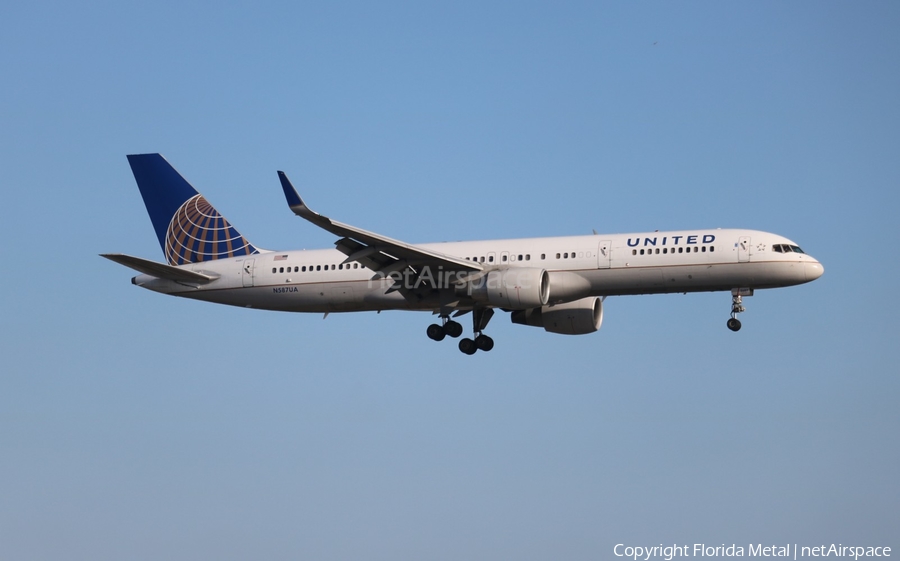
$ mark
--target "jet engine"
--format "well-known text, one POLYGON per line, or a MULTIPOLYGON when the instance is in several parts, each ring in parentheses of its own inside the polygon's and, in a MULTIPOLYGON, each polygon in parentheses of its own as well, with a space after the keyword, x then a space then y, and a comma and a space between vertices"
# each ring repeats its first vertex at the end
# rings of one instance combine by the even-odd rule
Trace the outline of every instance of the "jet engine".
POLYGON ((570 335, 586 334, 596 332, 601 327, 603 316, 602 299, 598 297, 588 297, 571 302, 549 306, 536 307, 531 309, 513 311, 511 317, 512 323, 539 327, 543 327, 547 332, 570 335))
POLYGON ((584 298, 590 293, 591 287, 590 281, 577 273, 564 271, 555 271, 549 273, 550 280, 549 299, 548 304, 557 304, 563 302, 570 302, 584 298))
POLYGON ((468 295, 477 301, 510 310, 522 310, 544 306, 548 303, 550 282, 548 273, 544 269, 511 267, 492 271, 481 277, 466 284, 462 289, 468 295))

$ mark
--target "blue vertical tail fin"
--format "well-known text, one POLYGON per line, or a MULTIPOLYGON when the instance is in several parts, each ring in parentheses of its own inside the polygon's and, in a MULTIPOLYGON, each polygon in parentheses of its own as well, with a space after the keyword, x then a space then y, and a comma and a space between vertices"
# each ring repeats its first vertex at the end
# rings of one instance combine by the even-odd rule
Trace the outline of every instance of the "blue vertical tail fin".
POLYGON ((258 253, 258 249, 245 238, 159 154, 127 155, 127 157, 168 264, 180 265, 258 253))

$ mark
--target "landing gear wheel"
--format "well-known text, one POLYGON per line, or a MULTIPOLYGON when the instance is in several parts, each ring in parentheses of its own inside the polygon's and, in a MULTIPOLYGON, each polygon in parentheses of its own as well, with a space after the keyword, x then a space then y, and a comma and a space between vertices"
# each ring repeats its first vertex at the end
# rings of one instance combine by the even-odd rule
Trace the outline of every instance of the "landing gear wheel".
POLYGON ((426 333, 429 338, 435 341, 440 341, 444 339, 446 334, 443 326, 436 324, 432 324, 427 327, 426 333))
POLYGON ((741 328, 741 323, 738 319, 734 318, 730 318, 727 322, 727 327, 731 330, 735 332, 739 331, 741 328))
POLYGON ((474 342, 478 349, 486 352, 491 350, 494 346, 494 342, 492 338, 486 335, 481 334, 475 338, 474 342))
POLYGON ((455 321, 451 320, 444 324, 443 329, 444 333, 452 338, 456 338, 460 336, 463 332, 463 328, 461 324, 455 321))
POLYGON ((474 355, 478 348, 475 342, 471 339, 467 338, 463 338, 459 343, 459 348, 462 353, 469 355, 474 355))

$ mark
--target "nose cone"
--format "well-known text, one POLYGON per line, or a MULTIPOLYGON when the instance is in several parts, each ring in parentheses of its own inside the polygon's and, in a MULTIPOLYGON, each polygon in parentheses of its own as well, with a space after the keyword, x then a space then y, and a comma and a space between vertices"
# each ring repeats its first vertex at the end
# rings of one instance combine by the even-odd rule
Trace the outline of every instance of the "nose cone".
POLYGON ((824 267, 817 261, 804 263, 804 269, 805 275, 807 282, 815 280, 822 276, 824 272, 824 267))

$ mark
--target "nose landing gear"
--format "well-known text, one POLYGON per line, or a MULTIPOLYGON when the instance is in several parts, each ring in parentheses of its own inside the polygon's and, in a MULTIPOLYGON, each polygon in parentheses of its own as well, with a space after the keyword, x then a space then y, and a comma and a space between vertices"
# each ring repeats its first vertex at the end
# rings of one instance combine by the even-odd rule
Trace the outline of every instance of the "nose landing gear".
POLYGON ((742 304, 742 296, 753 296, 753 289, 741 288, 743 289, 732 289, 732 304, 731 317, 726 324, 730 330, 736 332, 741 329, 741 322, 736 317, 736 315, 745 311, 747 311, 742 304))

